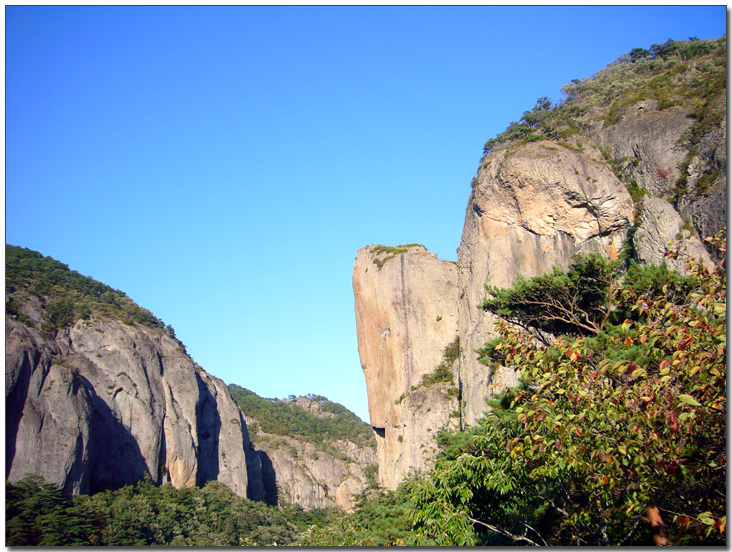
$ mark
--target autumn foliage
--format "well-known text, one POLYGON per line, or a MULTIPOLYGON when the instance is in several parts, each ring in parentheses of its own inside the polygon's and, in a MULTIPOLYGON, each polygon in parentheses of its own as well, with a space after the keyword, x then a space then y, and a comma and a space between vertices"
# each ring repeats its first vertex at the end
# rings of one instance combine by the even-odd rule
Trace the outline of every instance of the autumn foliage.
MULTIPOLYGON (((504 320, 498 323, 501 339, 482 352, 520 372, 523 386, 505 395, 461 444, 446 454, 420 488, 414 520, 418 533, 441 544, 505 543, 551 545, 725 544, 726 540, 726 276, 724 255, 721 262, 710 270, 691 260, 687 266, 690 278, 659 277, 658 268, 641 269, 632 280, 620 275, 605 285, 610 311, 626 315, 615 324, 611 315, 601 332, 571 331, 571 325, 548 346, 538 339, 530 324, 522 328, 504 320), (655 278, 646 277, 655 269, 655 278)), ((726 249, 726 237, 721 233, 712 242, 723 253, 726 249)), ((512 313, 504 307, 504 317, 512 313)))

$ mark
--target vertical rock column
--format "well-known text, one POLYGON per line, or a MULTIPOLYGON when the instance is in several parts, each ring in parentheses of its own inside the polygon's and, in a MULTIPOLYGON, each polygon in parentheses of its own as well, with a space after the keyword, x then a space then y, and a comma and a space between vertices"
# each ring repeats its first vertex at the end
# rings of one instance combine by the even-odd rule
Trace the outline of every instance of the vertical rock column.
POLYGON ((353 282, 359 354, 366 381, 371 423, 377 436, 378 481, 384 487, 394 490, 411 469, 422 470, 434 455, 434 435, 443 427, 457 425, 458 398, 457 379, 428 386, 421 386, 423 377, 433 372, 440 363, 446 346, 455 340, 458 330, 457 299, 457 266, 453 263, 441 261, 421 245, 392 247, 372 246, 359 249, 354 267, 353 282))

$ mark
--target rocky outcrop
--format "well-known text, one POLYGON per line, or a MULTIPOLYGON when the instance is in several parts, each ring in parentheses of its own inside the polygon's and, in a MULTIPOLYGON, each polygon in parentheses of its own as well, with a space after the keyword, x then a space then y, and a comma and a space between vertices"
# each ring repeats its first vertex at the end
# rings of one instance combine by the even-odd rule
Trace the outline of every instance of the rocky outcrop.
MULTIPOLYGON (((500 391, 503 386, 495 384, 487 367, 478 363, 475 351, 494 335, 494 317, 478 308, 485 296, 485 284, 508 288, 519 275, 529 278, 550 271, 554 265, 565 269, 574 254, 597 252, 610 256, 618 254, 633 220, 633 202, 625 187, 605 164, 573 149, 550 142, 535 142, 514 150, 502 150, 486 157, 479 168, 466 212, 464 228, 458 254, 459 280, 459 331, 461 340, 460 377, 463 399, 463 417, 470 425, 486 411, 485 398, 489 393, 500 391)), ((506 380, 510 384, 514 379, 508 376, 506 380)))
POLYGON ((663 198, 650 196, 643 198, 638 224, 633 238, 635 250, 639 261, 648 264, 660 264, 665 261, 671 268, 682 273, 686 273, 685 258, 693 258, 710 268, 713 264, 709 254, 695 234, 692 225, 684 222, 680 214, 663 198), (669 244, 673 244, 673 248, 678 248, 682 255, 675 259, 668 258, 664 255, 670 248, 669 244))
POLYGON ((441 362, 444 350, 455 339, 458 329, 457 294, 457 268, 454 263, 441 261, 421 245, 393 247, 373 246, 359 249, 354 267, 353 282, 359 354, 367 385, 370 419, 377 437, 378 481, 385 488, 395 488, 409 469, 424 469, 435 451, 434 436, 441 428, 457 426, 458 420, 451 414, 458 411, 457 383, 440 383, 426 387, 421 385, 423 378, 432 373, 441 362))
POLYGON ((599 117, 590 124, 588 132, 595 146, 602 149, 606 157, 621 160, 626 179, 635 181, 653 197, 667 197, 674 194, 678 195, 677 211, 680 217, 691 222, 697 234, 704 237, 714 235, 727 226, 726 159, 727 152, 726 131, 726 95, 720 94, 707 109, 720 114, 720 120, 709 126, 693 150, 686 137, 697 116, 690 107, 676 106, 658 111, 658 102, 654 100, 640 101, 623 110, 619 123, 606 127, 599 117))
POLYGON ((330 443, 338 454, 326 452, 312 444, 287 436, 262 433, 257 435, 256 450, 265 457, 270 466, 270 488, 267 492, 266 500, 274 504, 282 502, 298 504, 306 510, 321 508, 338 507, 350 512, 355 504, 355 498, 369 486, 369 466, 376 467, 376 457, 374 449, 369 447, 358 447, 347 441, 330 443), (272 495, 272 484, 276 495, 272 495))
MULTIPOLYGON (((601 113, 590 113, 585 131, 562 142, 545 140, 505 146, 488 153, 480 163, 466 210, 464 227, 458 253, 457 270, 416 247, 382 261, 389 248, 372 246, 359 250, 353 276, 359 351, 368 391, 371 421, 379 438, 380 483, 393 489, 411 469, 423 469, 426 464, 417 451, 434 443, 428 432, 455 424, 449 413, 457 406, 462 424, 472 424, 485 413, 487 397, 519 382, 511 367, 488 368, 478 362, 476 351, 495 335, 493 316, 479 308, 486 294, 485 286, 510 287, 520 275, 528 278, 570 265, 573 254, 597 252, 616 259, 623 248, 632 251, 638 261, 648 263, 663 262, 671 241, 685 254, 710 264, 711 258, 697 235, 709 235, 726 226, 726 132, 722 124, 711 125, 692 156, 683 139, 693 122, 689 111, 679 106, 658 111, 657 101, 645 100, 624 108, 613 125, 607 124, 601 113), (460 337, 460 361, 452 368, 460 389, 460 401, 431 404, 441 394, 437 389, 417 393, 412 389, 419 377, 437 364, 443 346, 456 334, 460 337)), ((682 258, 668 261, 672 267, 684 271, 682 258)))
MULTIPOLYGON (((245 422, 224 383, 198 368, 181 348, 178 342, 162 331, 110 318, 94 318, 78 321, 66 329, 44 332, 19 322, 15 317, 6 315, 6 478, 14 483, 28 474, 35 474, 71 493, 87 493, 134 483, 148 473, 154 483, 170 482, 177 487, 195 485, 218 479, 239 495, 261 500, 262 486, 256 479, 258 467, 255 458, 249 454, 250 444, 245 422)), ((24 307, 29 320, 40 319, 37 303, 29 300, 24 307)))

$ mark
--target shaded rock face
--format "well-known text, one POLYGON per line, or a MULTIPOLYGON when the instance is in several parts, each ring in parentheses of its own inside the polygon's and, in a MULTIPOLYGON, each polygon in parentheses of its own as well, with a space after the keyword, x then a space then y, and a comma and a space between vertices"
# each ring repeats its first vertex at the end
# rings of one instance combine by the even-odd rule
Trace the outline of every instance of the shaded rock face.
POLYGON ((456 338, 458 327, 457 296, 457 267, 452 263, 441 261, 422 246, 409 246, 405 252, 384 255, 377 245, 359 249, 354 267, 353 282, 359 354, 367 385, 370 419, 377 437, 378 484, 390 489, 394 489, 410 469, 424 470, 435 449, 434 434, 444 427, 455 427, 458 420, 449 416, 458 409, 457 393, 448 397, 449 384, 445 383, 426 387, 419 386, 423 377, 429 375, 440 364, 445 347, 456 338))
MULTIPOLYGON (((699 142, 695 152, 691 157, 684 136, 693 124, 693 114, 684 107, 672 107, 658 112, 656 100, 645 100, 626 109, 620 122, 606 129, 599 120, 591 125, 590 134, 596 146, 603 149, 609 157, 625 159, 627 175, 652 195, 662 197, 670 195, 679 184, 683 183, 684 188, 677 205, 677 212, 681 218, 692 222, 697 234, 703 237, 712 236, 727 227, 727 168, 726 115, 716 124, 709 127, 699 142), (711 174, 716 176, 704 184, 704 178, 711 174)), ((726 95, 720 95, 711 106, 713 110, 726 114, 726 95)))
POLYGON ((637 227, 634 236, 635 249, 638 259, 642 262, 648 264, 660 264, 665 261, 671 268, 681 273, 686 273, 685 262, 685 257, 689 257, 699 261, 710 269, 713 264, 711 257, 701 242, 692 231, 690 226, 685 224, 680 214, 664 198, 654 197, 644 197, 637 227), (665 254, 671 241, 684 254, 675 259, 666 258, 665 254))
POLYGON ((70 493, 88 493, 134 483, 147 473, 155 484, 170 482, 177 488, 219 479, 240 496, 247 496, 247 489, 251 486, 250 498, 261 499, 261 485, 250 485, 248 470, 256 474, 256 459, 246 457, 250 444, 245 422, 224 383, 197 368, 175 340, 160 331, 107 319, 80 320, 70 328, 52 334, 39 332, 6 315, 6 478, 14 483, 28 474, 37 474, 70 493))
MULTIPOLYGON (((555 266, 565 269, 575 254, 599 253, 615 259, 623 247, 630 245, 641 263, 661 263, 672 240, 682 252, 709 265, 712 259, 697 235, 709 236, 726 227, 726 123, 710 126, 692 157, 682 138, 693 122, 688 111, 678 107, 658 111, 656 101, 647 100, 625 108, 618 123, 606 128, 597 116, 584 134, 571 137, 566 144, 540 141, 498 149, 484 157, 474 179, 458 253, 457 274, 445 267, 444 276, 428 275, 441 262, 421 249, 393 257, 379 272, 374 265, 375 245, 359 250, 353 278, 359 351, 368 391, 371 422, 380 437, 379 456, 380 483, 392 489, 412 470, 424 467, 415 448, 424 446, 426 430, 452 425, 451 405, 425 412, 426 397, 413 401, 396 399, 437 363, 444 344, 456 333, 460 339, 460 359, 453 369, 460 388, 460 422, 469 426, 486 412, 486 398, 518 383, 518 376, 508 367, 489 368, 478 363, 476 351, 495 335, 495 317, 479 308, 486 294, 485 286, 510 287, 520 275, 528 278, 548 272, 555 266), (621 167, 625 181, 634 181, 647 193, 634 203, 627 188, 610 166, 621 167), (416 312, 426 321, 439 314, 451 322, 418 326, 416 312), (676 206, 668 201, 676 193, 676 206)), ((666 261, 683 273, 683 259, 666 261)))

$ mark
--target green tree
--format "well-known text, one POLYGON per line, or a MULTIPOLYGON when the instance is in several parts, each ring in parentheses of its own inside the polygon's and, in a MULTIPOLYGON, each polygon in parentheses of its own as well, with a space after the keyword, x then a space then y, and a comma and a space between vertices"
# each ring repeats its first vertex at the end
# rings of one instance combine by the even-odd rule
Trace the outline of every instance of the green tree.
POLYGON ((419 535, 450 545, 485 543, 497 538, 516 543, 605 545, 618 544, 724 544, 726 527, 726 276, 724 261, 726 238, 721 234, 713 242, 722 252, 722 262, 710 271, 691 261, 688 266, 696 285, 689 294, 668 295, 669 285, 653 286, 618 285, 610 294, 612 305, 633 315, 618 324, 609 323, 598 335, 561 335, 550 345, 539 345, 530 333, 504 321, 497 323, 502 338, 491 350, 521 373, 522 387, 507 394, 500 406, 487 415, 452 455, 440 459, 434 472, 419 485, 413 524, 419 535))
POLYGON ((512 288, 500 289, 494 286, 486 286, 487 296, 481 305, 484 310, 490 311, 508 321, 527 329, 532 328, 538 337, 548 344, 547 333, 556 334, 568 333, 582 335, 593 335, 602 332, 613 311, 610 301, 612 293, 618 284, 620 261, 608 261, 597 253, 584 257, 577 257, 566 272, 555 268, 548 274, 529 279, 520 276, 512 288))

